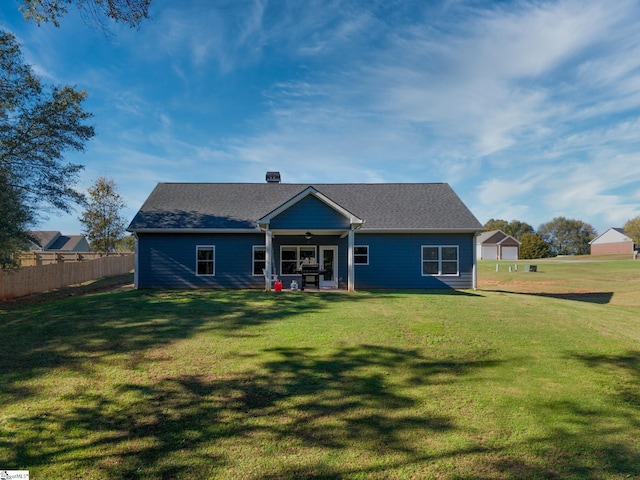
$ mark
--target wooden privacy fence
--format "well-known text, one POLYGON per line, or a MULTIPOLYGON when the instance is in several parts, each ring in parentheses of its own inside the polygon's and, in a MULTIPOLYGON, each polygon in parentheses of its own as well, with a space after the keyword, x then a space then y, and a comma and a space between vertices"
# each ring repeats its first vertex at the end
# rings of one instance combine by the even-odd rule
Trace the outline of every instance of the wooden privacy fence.
POLYGON ((92 260, 115 254, 107 254, 103 252, 66 252, 44 251, 33 251, 29 252, 25 252, 20 255, 20 265, 21 267, 46 265, 58 263, 83 261, 92 260))
POLYGON ((91 260, 68 262, 22 268, 12 271, 0 272, 0 299, 6 299, 36 293, 43 292, 108 276, 124 274, 134 269, 134 254, 112 254, 91 260))

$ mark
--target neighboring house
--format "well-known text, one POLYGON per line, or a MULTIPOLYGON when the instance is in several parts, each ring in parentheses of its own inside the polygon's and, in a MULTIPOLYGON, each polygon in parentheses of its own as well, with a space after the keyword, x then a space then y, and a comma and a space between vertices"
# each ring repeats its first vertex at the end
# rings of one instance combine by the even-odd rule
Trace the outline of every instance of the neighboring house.
POLYGON ((30 234, 37 242, 32 244, 31 251, 54 252, 69 252, 84 253, 92 251, 89 243, 83 235, 63 235, 58 231, 31 231, 30 234))
POLYGON ((515 238, 500 230, 482 232, 476 239, 476 251, 477 259, 488 260, 519 260, 519 250, 521 243, 515 238))
POLYGON ((303 263, 317 263, 324 272, 320 277, 320 287, 353 290, 357 288, 468 288, 476 286, 475 236, 483 227, 448 184, 280 184, 278 172, 268 172, 267 183, 158 183, 127 229, 136 235, 135 283, 137 288, 271 288, 271 274, 276 274, 287 289, 292 280, 300 280, 299 272, 303 263))
POLYGON ((590 242, 590 252, 592 255, 613 254, 623 254, 627 253, 632 254, 634 250, 634 244, 633 239, 625 234, 623 228, 610 228, 590 242))

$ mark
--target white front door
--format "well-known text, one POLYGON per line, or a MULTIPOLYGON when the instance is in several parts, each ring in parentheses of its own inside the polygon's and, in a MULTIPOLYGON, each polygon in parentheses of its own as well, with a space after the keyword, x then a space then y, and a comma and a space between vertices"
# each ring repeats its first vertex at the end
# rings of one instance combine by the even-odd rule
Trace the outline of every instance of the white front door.
POLYGON ((337 268, 338 246, 320 246, 319 263, 321 268, 326 272, 321 275, 319 283, 320 287, 329 287, 338 288, 338 273, 337 268))

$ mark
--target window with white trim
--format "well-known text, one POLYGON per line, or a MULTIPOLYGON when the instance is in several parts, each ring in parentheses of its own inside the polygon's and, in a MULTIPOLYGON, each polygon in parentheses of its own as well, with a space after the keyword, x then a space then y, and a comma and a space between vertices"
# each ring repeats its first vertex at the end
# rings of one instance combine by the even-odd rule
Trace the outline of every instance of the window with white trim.
POLYGON ((263 276, 263 272, 266 268, 266 246, 253 246, 253 276, 263 276))
POLYGON ((354 248, 354 264, 359 265, 369 265, 369 246, 360 245, 356 245, 354 248))
POLYGON ((215 246, 196 246, 196 274, 199 276, 215 276, 215 246))
POLYGON ((280 269, 281 275, 295 275, 297 271, 301 270, 302 263, 317 263, 317 259, 316 246, 281 246, 280 269))
POLYGON ((422 276, 434 276, 459 275, 458 246, 422 246, 422 276))

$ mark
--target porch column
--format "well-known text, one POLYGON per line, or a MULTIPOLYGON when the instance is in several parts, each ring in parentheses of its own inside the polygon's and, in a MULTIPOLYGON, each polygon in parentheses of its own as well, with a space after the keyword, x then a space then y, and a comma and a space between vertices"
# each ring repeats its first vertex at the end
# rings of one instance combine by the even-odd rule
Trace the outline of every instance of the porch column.
POLYGON ((271 275, 273 270, 272 265, 273 260, 272 255, 272 231, 266 229, 265 234, 265 291, 271 291, 271 275))
POLYGON ((348 233, 348 292, 354 292, 354 278, 355 274, 354 259, 354 230, 352 226, 348 233))

